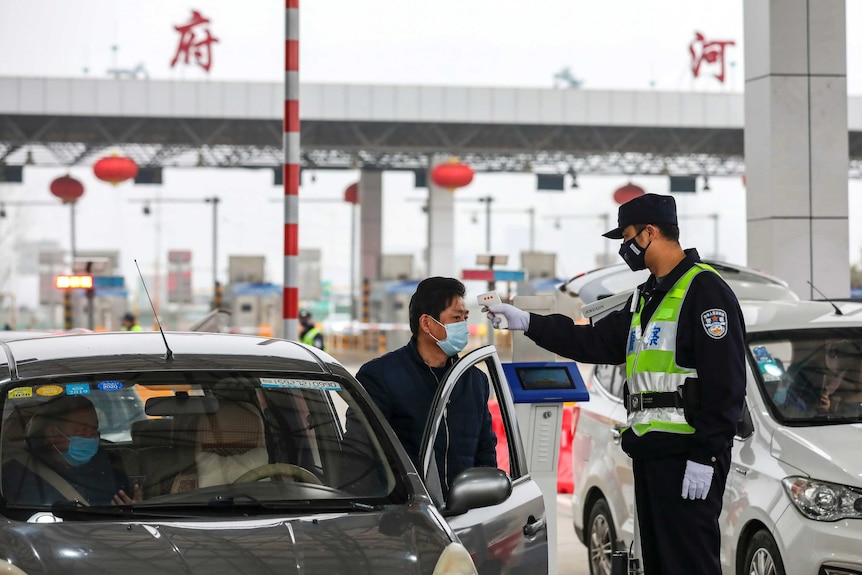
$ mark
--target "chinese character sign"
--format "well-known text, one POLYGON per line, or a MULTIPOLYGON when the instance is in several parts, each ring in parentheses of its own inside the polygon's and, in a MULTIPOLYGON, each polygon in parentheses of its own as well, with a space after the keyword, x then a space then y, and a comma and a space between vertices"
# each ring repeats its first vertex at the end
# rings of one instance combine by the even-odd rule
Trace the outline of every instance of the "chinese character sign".
POLYGON ((719 66, 719 72, 713 76, 723 83, 725 78, 725 47, 736 45, 734 41, 707 41, 702 33, 696 32, 694 41, 690 44, 689 49, 692 59, 692 71, 695 78, 699 76, 701 65, 705 63, 719 66))
POLYGON ((211 35, 209 28, 210 20, 197 11, 193 9, 191 18, 186 24, 174 26, 175 30, 180 34, 177 50, 171 62, 171 68, 175 67, 182 56, 184 64, 190 64, 190 58, 194 57, 195 63, 209 73, 212 63, 212 44, 218 42, 217 38, 211 35))

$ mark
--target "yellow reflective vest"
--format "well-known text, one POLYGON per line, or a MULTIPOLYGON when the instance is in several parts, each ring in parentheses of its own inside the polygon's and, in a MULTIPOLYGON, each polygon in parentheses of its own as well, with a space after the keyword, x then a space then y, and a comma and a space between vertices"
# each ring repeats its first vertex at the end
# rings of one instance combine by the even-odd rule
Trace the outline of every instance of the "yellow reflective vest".
MULTIPOLYGON (((698 378, 696 369, 679 366, 676 362, 677 329, 679 313, 686 295, 695 276, 703 272, 718 273, 707 264, 697 263, 680 278, 664 297, 646 325, 641 329, 641 312, 646 302, 639 293, 637 307, 632 317, 627 343, 626 370, 629 394, 664 392, 677 392, 687 378, 698 378)), ((685 419, 682 407, 656 407, 628 413, 628 426, 639 436, 651 431, 659 431, 691 435, 695 430, 685 419)))

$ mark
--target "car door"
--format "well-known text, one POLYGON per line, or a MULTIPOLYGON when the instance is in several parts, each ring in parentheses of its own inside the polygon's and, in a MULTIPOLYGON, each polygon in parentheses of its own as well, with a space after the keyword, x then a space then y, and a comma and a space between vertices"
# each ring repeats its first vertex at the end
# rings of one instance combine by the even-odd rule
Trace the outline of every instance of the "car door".
POLYGON ((590 381, 590 401, 580 406, 577 428, 573 442, 573 476, 575 487, 573 512, 579 513, 578 521, 589 534, 591 526, 587 524, 595 499, 586 502, 586 496, 594 489, 598 489, 611 511, 616 538, 628 542, 633 539, 634 519, 633 515, 634 503, 633 476, 630 457, 621 449, 621 433, 626 424, 627 416, 623 401, 625 378, 625 365, 596 365, 590 381))
MULTIPOLYGON (((469 369, 479 369, 487 375, 491 390, 491 397, 496 398, 500 411, 507 450, 508 471, 513 487, 511 495, 500 504, 471 510, 460 515, 447 517, 448 522, 470 552, 480 574, 507 573, 528 575, 548 573, 548 537, 542 492, 529 474, 525 452, 518 427, 511 391, 506 381, 500 360, 495 347, 488 345, 466 354, 451 368, 439 389, 430 413, 421 450, 421 470, 427 486, 439 483, 433 453, 433 439, 443 424, 444 412, 455 385, 469 369)), ((498 454, 498 467, 504 468, 500 459, 498 454)))

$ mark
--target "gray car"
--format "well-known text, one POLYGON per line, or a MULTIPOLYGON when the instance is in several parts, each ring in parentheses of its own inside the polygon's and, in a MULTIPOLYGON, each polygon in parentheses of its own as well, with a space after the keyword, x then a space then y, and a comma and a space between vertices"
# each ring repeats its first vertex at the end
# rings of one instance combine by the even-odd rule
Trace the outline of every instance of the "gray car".
POLYGON ((429 416, 422 452, 423 469, 416 469, 360 384, 333 357, 313 348, 285 340, 241 335, 194 333, 126 332, 42 336, 0 341, 2 497, 0 501, 0 561, 3 573, 161 573, 398 574, 547 573, 548 551, 541 492, 529 475, 511 397, 495 348, 489 345, 465 355, 450 371, 429 416), (475 365, 486 373, 503 420, 507 450, 497 456, 499 468, 472 468, 459 475, 444 500, 437 485, 431 448, 451 391, 465 370, 475 365))

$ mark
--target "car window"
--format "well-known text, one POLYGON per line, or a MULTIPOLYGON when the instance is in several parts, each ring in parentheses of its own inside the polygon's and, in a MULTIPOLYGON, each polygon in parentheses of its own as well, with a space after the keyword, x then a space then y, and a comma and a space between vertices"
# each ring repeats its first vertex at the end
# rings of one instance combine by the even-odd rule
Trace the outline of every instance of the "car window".
POLYGON ((625 372, 625 364, 614 365, 606 364, 602 364, 595 367, 595 379, 602 387, 606 391, 613 396, 621 400, 623 399, 624 386, 626 377, 625 372))
POLYGON ((94 393, 89 396, 93 402, 97 412, 98 420, 102 423, 99 428, 101 440, 117 443, 131 442, 131 424, 135 421, 147 418, 144 408, 144 403, 135 388, 122 388, 110 393, 94 393))
POLYGON ((814 425, 862 421, 862 329, 838 329, 799 330, 756 334, 749 341, 750 360, 758 377, 760 391, 772 413, 778 420, 791 425, 814 425))
POLYGON ((400 497, 403 472, 392 468, 400 460, 366 406, 351 391, 352 383, 339 378, 299 377, 283 373, 231 372, 210 371, 182 373, 154 373, 31 380, 3 388, 0 457, 2 461, 2 498, 12 508, 50 507, 55 502, 81 498, 91 505, 110 505, 112 495, 120 489, 132 494, 137 483, 142 489, 141 505, 154 507, 177 504, 200 505, 204 512, 213 498, 239 498, 259 502, 361 500, 379 504, 400 497))
POLYGON ((516 454, 514 450, 510 450, 512 428, 512 424, 508 419, 505 410, 501 409, 499 400, 494 383, 495 379, 491 376, 494 368, 492 358, 475 363, 475 367, 484 373, 489 383, 489 401, 488 405, 492 420, 492 426, 497 440, 496 453, 497 467, 505 472, 515 479, 524 474, 523 466, 516 463, 516 454))

